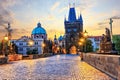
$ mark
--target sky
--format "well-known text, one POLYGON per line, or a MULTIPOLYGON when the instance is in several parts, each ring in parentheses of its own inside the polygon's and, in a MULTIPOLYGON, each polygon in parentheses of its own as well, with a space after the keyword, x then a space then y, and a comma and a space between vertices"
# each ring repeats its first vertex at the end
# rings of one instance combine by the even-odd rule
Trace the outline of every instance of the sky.
MULTIPOLYGON (((12 37, 13 39, 17 39, 24 35, 28 36, 32 36, 31 35, 32 30, 36 27, 38 22, 40 22, 43 28, 46 29, 47 35, 48 35, 48 39, 53 39, 55 34, 56 34, 58 38, 60 35, 64 35, 64 19, 65 17, 68 18, 69 6, 70 2, 71 4, 75 3, 76 14, 77 16, 81 13, 83 18, 84 30, 87 30, 88 34, 94 36, 99 35, 103 35, 101 34, 105 33, 105 29, 106 27, 109 28, 109 18, 114 17, 120 17, 120 0, 0 0, 0 39, 4 39, 3 38, 7 32, 6 33, 5 27, 7 27, 7 23, 10 22, 13 30, 12 33, 12 37), (98 24, 101 23, 101 25, 98 24)), ((120 34, 119 30, 120 24, 120 19, 113 19, 113 34, 120 34)))

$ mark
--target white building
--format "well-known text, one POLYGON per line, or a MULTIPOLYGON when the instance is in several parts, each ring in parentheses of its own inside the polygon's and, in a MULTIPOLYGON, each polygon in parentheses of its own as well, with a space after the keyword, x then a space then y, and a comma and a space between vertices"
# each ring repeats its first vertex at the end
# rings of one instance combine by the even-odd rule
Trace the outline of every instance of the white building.
POLYGON ((92 41, 93 51, 95 51, 99 49, 100 39, 101 41, 101 36, 89 36, 88 39, 92 41))
POLYGON ((60 36, 58 39, 59 46, 65 48, 65 36, 60 36))
POLYGON ((45 29, 41 27, 41 24, 39 23, 38 22, 37 27, 34 28, 31 34, 31 37, 23 36, 19 39, 15 40, 11 40, 17 45, 18 49, 18 53, 20 53, 24 55, 24 56, 28 54, 26 53, 30 50, 37 50, 38 54, 42 54, 43 52, 43 46, 42 45, 44 44, 44 40, 48 39, 47 38, 47 34, 45 29))

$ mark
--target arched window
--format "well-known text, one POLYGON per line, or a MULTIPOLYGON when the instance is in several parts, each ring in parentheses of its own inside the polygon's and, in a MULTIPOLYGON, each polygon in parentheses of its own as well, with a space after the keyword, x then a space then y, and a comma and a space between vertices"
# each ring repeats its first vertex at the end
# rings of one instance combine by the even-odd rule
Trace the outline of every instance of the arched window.
POLYGON ((43 34, 42 37, 43 38, 44 38, 43 34))

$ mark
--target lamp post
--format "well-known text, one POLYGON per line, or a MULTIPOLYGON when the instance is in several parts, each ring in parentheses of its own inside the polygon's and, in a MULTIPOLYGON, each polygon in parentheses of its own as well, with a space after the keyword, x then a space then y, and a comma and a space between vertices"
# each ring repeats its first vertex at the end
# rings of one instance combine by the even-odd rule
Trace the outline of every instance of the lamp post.
POLYGON ((44 53, 44 51, 45 43, 42 43, 42 53, 44 53))
POLYGON ((87 50, 86 46, 87 48, 86 40, 88 36, 88 32, 85 30, 84 34, 83 32, 83 36, 85 39, 85 46, 84 48, 85 54, 87 50))
POLYGON ((33 52, 32 48, 31 48, 34 44, 33 40, 29 40, 28 43, 28 47, 27 54, 23 54, 26 55, 34 53, 33 52))
POLYGON ((81 38, 79 43, 77 44, 79 44, 81 48, 80 47, 81 51, 79 54, 81 58, 82 61, 83 59, 83 43, 84 39, 82 38, 81 38))
POLYGON ((8 39, 9 41, 7 34, 4 38, 5 42, 5 57, 9 56, 8 55, 8 39))

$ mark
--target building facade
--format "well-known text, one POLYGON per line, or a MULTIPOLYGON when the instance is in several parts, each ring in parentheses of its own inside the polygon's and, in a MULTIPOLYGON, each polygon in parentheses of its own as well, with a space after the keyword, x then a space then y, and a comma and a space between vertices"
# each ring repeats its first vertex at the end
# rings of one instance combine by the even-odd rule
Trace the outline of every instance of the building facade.
POLYGON ((66 49, 68 53, 69 51, 69 49, 73 46, 75 46, 77 49, 79 45, 78 44, 78 40, 82 37, 83 29, 83 21, 81 13, 77 20, 76 15, 75 7, 71 7, 69 10, 69 14, 68 19, 67 21, 65 17, 64 23, 65 29, 65 37, 66 49))
POLYGON ((23 54, 25 56, 26 56, 28 51, 31 51, 36 50, 38 54, 42 54, 43 52, 43 45, 45 40, 47 40, 47 35, 46 30, 42 27, 40 23, 38 23, 37 26, 38 27, 36 27, 32 30, 31 37, 23 36, 19 39, 15 40, 13 40, 11 41, 15 43, 13 44, 16 44, 18 48, 18 53, 23 54))
POLYGON ((95 51, 99 50, 101 38, 101 36, 89 36, 88 39, 92 41, 93 51, 95 51))

